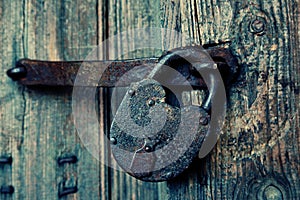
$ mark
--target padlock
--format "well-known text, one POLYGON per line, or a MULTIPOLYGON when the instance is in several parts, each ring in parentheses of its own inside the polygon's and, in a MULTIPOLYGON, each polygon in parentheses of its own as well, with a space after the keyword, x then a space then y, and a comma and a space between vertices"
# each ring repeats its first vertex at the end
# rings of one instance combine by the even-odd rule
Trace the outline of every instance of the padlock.
MULTIPOLYGON (((81 69, 82 61, 56 62, 22 59, 18 61, 15 67, 7 71, 7 75, 25 85, 32 86, 36 85, 51 86, 78 86, 73 91, 74 103, 77 97, 81 98, 87 87, 113 87, 123 73, 128 72, 132 69, 140 69, 133 74, 134 80, 142 80, 131 85, 119 107, 112 123, 109 135, 111 143, 111 149, 117 163, 132 176, 145 181, 164 181, 175 177, 187 169, 195 157, 202 158, 211 150, 217 140, 217 136, 221 129, 220 123, 224 118, 224 112, 226 97, 223 80, 225 84, 233 80, 238 73, 237 61, 227 48, 206 45, 206 50, 199 46, 178 48, 166 53, 158 60, 152 58, 112 62, 104 61, 86 61, 88 68, 81 69), (183 104, 180 100, 182 95, 195 90, 207 91, 201 104, 193 105, 183 104), (99 81, 96 71, 103 66, 108 67, 99 81), (135 68, 139 66, 143 66, 152 63, 158 63, 154 68, 146 67, 135 68), (81 79, 75 83, 75 78, 78 73, 81 79), (106 66, 108 62, 111 66, 106 66)), ((87 122, 80 117, 76 120, 83 128, 87 122)), ((76 161, 65 158, 62 162, 76 161)), ((118 86, 128 86, 126 81, 118 86)), ((10 161, 4 158, 3 163, 10 161)), ((79 112, 77 116, 82 116, 79 112)), ((92 88, 87 90, 94 91, 92 88)))
MULTIPOLYGON (((158 63, 148 77, 139 82, 133 83, 125 95, 116 113, 111 126, 110 133, 111 149, 115 159, 122 169, 138 179, 145 181, 163 181, 171 179, 177 176, 189 167, 192 162, 197 156, 205 138, 207 135, 211 126, 211 100, 221 97, 216 94, 223 92, 223 98, 225 98, 223 81, 216 64, 210 56, 204 49, 197 47, 190 47, 188 48, 178 48, 168 52, 160 58, 158 63), (181 94, 187 91, 196 90, 194 89, 207 91, 201 106, 189 105, 183 105, 181 101, 181 94), (199 85, 198 89, 190 85, 199 85)), ((222 99, 220 104, 225 104, 226 99, 222 99)), ((223 109, 225 105, 219 105, 218 109, 223 109)))

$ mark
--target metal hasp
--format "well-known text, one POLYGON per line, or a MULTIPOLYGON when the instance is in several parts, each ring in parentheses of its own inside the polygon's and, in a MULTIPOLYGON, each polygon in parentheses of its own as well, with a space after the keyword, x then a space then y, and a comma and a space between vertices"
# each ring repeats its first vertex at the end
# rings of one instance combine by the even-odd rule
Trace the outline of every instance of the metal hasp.
MULTIPOLYGON (((86 73, 91 74, 99 67, 108 66, 96 85, 92 85, 89 80, 77 86, 96 87, 114 87, 116 82, 121 78, 123 74, 138 66, 130 80, 118 86, 130 86, 113 120, 110 131, 111 149, 115 159, 122 168, 131 175, 141 180, 148 181, 164 181, 174 178, 188 168, 197 155, 210 126, 211 114, 211 101, 220 83, 215 74, 216 70, 222 77, 221 82, 227 85, 236 77, 238 70, 237 60, 231 53, 229 49, 216 46, 211 47, 207 46, 205 50, 201 47, 191 46, 172 50, 163 54, 160 58, 152 58, 118 61, 84 61, 90 67, 86 73), (183 106, 178 97, 188 88, 209 91, 200 106, 183 106), (178 146, 183 141, 190 142, 183 153, 173 162, 173 158, 177 156, 178 146), (180 79, 174 72, 167 73, 163 66, 167 66, 182 75, 180 79), (210 79, 204 80, 199 71, 203 70, 209 74, 210 79), (207 63, 214 63, 212 68, 205 67, 207 63), (139 66, 152 64, 153 68, 139 66), (169 90, 166 86, 170 86, 174 90, 169 90), (161 111, 166 114, 156 114, 161 111), (200 126, 194 126, 195 122, 200 126)), ((37 85, 50 86, 73 86, 78 71, 83 61, 57 62, 22 59, 17 62, 16 67, 7 71, 8 76, 24 85, 33 86, 37 85)), ((58 160, 59 164, 77 162, 75 158, 63 158, 58 160)), ((76 188, 64 188, 59 196, 75 192, 76 188)))
POLYGON ((210 55, 204 50, 196 47, 186 47, 172 50, 163 55, 148 76, 139 82, 131 84, 130 88, 126 94, 113 120, 110 131, 111 149, 116 160, 121 167, 129 174, 141 180, 153 182, 169 180, 177 176, 189 167, 192 162, 197 156, 203 142, 207 134, 210 121, 210 104, 219 83, 216 74, 218 70, 221 72, 224 82, 228 84, 237 72, 237 62, 227 49, 214 49, 209 51, 210 55), (178 98, 182 92, 188 89, 201 89, 207 90, 207 85, 198 71, 203 71, 209 75, 209 90, 201 106, 183 106, 178 98), (186 81, 193 83, 191 88, 187 88, 186 81), (170 88, 163 86, 175 86, 170 88))
MULTIPOLYGON (((21 59, 16 62, 16 66, 8 70, 7 69, 7 74, 12 80, 17 81, 23 85, 32 86, 38 85, 43 86, 73 86, 79 69, 83 62, 90 67, 90 72, 85 72, 93 75, 93 71, 104 66, 107 66, 98 83, 97 87, 114 87, 116 82, 121 78, 124 79, 124 74, 134 68, 135 73, 130 76, 130 81, 122 80, 125 83, 117 86, 129 86, 131 81, 139 81, 147 77, 152 70, 151 68, 147 67, 143 68, 142 65, 154 65, 158 63, 158 58, 145 58, 143 59, 138 59, 119 61, 48 61, 25 59, 21 59)), ((225 81, 230 80, 237 70, 237 61, 231 53, 229 49, 220 47, 213 47, 206 50, 218 65, 218 67, 225 81)), ((190 80, 190 84, 193 86, 205 86, 204 82, 199 79, 190 80)), ((96 86, 90 84, 88 79, 82 86, 96 86)), ((186 47, 184 48, 188 49, 191 47, 186 47)))

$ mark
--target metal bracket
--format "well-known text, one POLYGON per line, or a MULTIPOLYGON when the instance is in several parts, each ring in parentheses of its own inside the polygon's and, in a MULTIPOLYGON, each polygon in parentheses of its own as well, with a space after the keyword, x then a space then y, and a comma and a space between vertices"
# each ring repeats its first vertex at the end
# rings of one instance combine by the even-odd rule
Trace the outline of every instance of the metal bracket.
POLYGON ((77 156, 73 155, 69 156, 59 157, 57 160, 58 165, 62 165, 66 163, 71 163, 73 164, 77 162, 78 160, 77 156))
POLYGON ((1 194, 13 194, 14 192, 14 187, 10 185, 8 186, 1 186, 0 191, 1 194))
MULTIPOLYGON (((15 67, 8 70, 7 74, 13 81, 18 81, 22 84, 29 86, 41 85, 44 86, 73 86, 74 84, 77 73, 82 64, 88 65, 88 69, 91 74, 98 69, 102 67, 106 67, 106 69, 100 78, 99 82, 96 86, 101 87, 114 87, 116 82, 121 78, 123 74, 134 68, 138 71, 130 77, 130 81, 124 80, 124 85, 118 85, 121 86, 129 86, 132 81, 139 81, 145 78, 152 70, 151 68, 142 68, 144 67, 135 68, 138 66, 148 65, 153 66, 158 63, 158 58, 147 58, 145 59, 138 59, 119 61, 46 61, 26 59, 22 59, 18 60, 15 67)), ((228 48, 220 47, 212 45, 206 45, 206 50, 212 58, 217 64, 219 70, 225 81, 231 80, 237 72, 237 61, 228 48)), ((191 86, 205 87, 205 83, 197 81, 191 81, 191 86)), ((89 80, 88 80, 80 86, 95 86, 90 84, 89 80)), ((184 47, 186 50, 192 47, 184 47)))
POLYGON ((8 164, 11 165, 13 160, 11 156, 2 156, 4 157, 0 157, 0 165, 8 164))

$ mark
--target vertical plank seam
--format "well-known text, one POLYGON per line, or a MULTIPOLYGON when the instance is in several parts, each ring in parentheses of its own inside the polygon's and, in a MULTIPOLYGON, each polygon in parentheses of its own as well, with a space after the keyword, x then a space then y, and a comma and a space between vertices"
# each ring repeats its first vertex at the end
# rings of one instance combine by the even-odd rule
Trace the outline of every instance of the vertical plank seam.
MULTIPOLYGON (((109 2, 108 0, 104 0, 104 2, 100 8, 98 0, 96 4, 97 32, 97 46, 99 46, 100 42, 99 34, 100 32, 99 19, 101 17, 102 22, 104 30, 103 32, 102 30, 102 36, 101 41, 105 41, 109 36, 109 22, 108 18, 109 12, 109 2), (99 9, 103 9, 102 10, 103 15, 104 16, 99 16, 99 9)), ((104 112, 100 112, 100 114, 104 114, 104 130, 107 134, 109 130, 110 114, 110 109, 108 105, 109 99, 109 90, 104 88, 105 89, 100 89, 103 90, 102 95, 98 95, 98 100, 97 98, 98 103, 101 101, 103 101, 104 112)), ((108 200, 112 200, 112 194, 111 196, 112 191, 111 180, 111 168, 104 165, 103 165, 107 170, 107 177, 102 177, 103 178, 107 181, 107 196, 108 200)), ((109 54, 109 47, 107 43, 105 42, 102 49, 101 48, 103 57, 97 59, 108 59, 109 57, 108 52, 109 54)), ((108 157, 110 156, 110 152, 108 151, 103 155, 108 157)), ((110 158, 107 158, 109 162, 110 162, 110 158)), ((100 55, 98 51, 98 56, 100 55)), ((100 175, 99 181, 101 179, 100 175)), ((106 194, 103 195, 106 196, 106 194)), ((99 50, 98 48, 96 49, 99 50)), ((109 163, 107 164, 110 165, 109 163)))
POLYGON ((198 16, 199 18, 198 13, 198 7, 197 0, 194 0, 195 14, 194 12, 195 18, 194 16, 195 20, 196 25, 195 23, 195 29, 198 29, 196 30, 198 35, 199 41, 195 41, 198 42, 199 42, 200 45, 204 45, 202 44, 202 40, 199 26, 199 21, 198 16))
MULTIPOLYGON (((110 115, 110 106, 108 106, 109 100, 109 89, 106 88, 104 94, 105 99, 104 103, 105 109, 105 114, 104 116, 106 119, 105 123, 106 131, 109 134, 110 115)), ((104 41, 108 39, 109 35, 109 19, 108 21, 109 13, 109 0, 103 0, 105 1, 104 6, 105 11, 104 12, 104 21, 105 19, 104 26, 105 34, 103 38, 104 41)), ((108 180, 108 199, 111 200, 112 198, 112 185, 111 174, 112 172, 111 167, 107 167, 107 174, 109 175, 108 180)), ((105 42, 105 51, 106 49, 105 55, 105 59, 108 59, 110 55, 109 54, 109 46, 107 42, 105 42)), ((109 166, 111 165, 110 161, 110 157, 111 153, 109 149, 108 150, 106 155, 108 156, 108 162, 109 166)))
MULTIPOLYGON (((23 103, 23 111, 21 129, 22 133, 20 134, 22 135, 21 140, 19 145, 23 144, 25 131, 25 125, 26 109, 26 98, 25 94, 26 90, 25 86, 22 86, 22 90, 21 92, 23 103)), ((23 28, 22 39, 23 47, 22 49, 24 57, 26 54, 25 42, 26 30, 26 8, 27 0, 23 0, 23 6, 22 4, 23 10, 23 28)))

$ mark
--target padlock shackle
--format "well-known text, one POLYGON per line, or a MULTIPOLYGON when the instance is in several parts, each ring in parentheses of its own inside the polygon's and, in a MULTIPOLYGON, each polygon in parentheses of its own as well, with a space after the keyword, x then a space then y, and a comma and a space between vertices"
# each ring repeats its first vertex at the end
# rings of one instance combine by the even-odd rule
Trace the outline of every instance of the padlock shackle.
MULTIPOLYGON (((151 73, 148 76, 148 78, 153 79, 160 81, 166 81, 165 78, 160 78, 161 75, 166 77, 171 75, 165 74, 171 70, 164 70, 170 67, 176 70, 180 67, 184 66, 188 68, 188 72, 185 78, 190 79, 192 71, 195 72, 197 71, 201 76, 196 77, 198 82, 203 84, 197 84, 202 85, 208 88, 209 92, 204 102, 201 107, 205 110, 209 111, 211 107, 211 102, 213 98, 217 92, 218 86, 218 82, 223 80, 219 80, 218 76, 219 72, 217 66, 217 65, 214 61, 206 51, 206 50, 200 47, 186 47, 182 48, 178 48, 168 52, 161 57, 151 73)), ((194 85, 190 80, 190 86, 194 85)), ((174 80, 174 77, 167 77, 169 78, 174 80)), ((178 83, 178 85, 182 85, 184 83, 178 83)), ((187 81, 186 79, 182 81, 187 81)))

